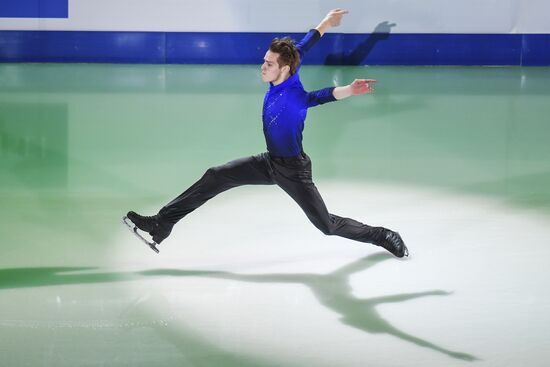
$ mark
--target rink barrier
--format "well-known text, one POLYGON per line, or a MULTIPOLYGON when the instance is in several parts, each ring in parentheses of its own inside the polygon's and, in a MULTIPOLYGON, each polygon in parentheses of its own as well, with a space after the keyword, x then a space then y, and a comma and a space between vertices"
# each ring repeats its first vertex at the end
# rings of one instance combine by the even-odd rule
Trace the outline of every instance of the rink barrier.
MULTIPOLYGON (((126 32, 86 31, 0 31, 0 62, 150 63, 155 64, 260 64, 272 38, 284 35, 279 33, 230 33, 208 32, 126 32)), ((310 52, 305 60, 305 64, 360 65, 495 65, 550 66, 550 34, 377 34, 348 34, 328 33, 310 52)), ((294 39, 300 39, 304 33, 290 33, 294 39)))

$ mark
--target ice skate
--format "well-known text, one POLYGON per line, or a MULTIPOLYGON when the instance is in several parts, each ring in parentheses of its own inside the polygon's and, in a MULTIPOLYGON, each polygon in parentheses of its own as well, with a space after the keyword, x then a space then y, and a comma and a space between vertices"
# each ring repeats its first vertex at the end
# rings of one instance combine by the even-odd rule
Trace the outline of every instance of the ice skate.
POLYGON ((373 227, 374 235, 374 245, 380 246, 384 248, 390 252, 395 256, 401 258, 405 256, 409 256, 408 248, 406 246, 399 233, 390 230, 382 227, 373 227))
POLYGON ((158 220, 157 216, 142 216, 130 210, 127 215, 123 217, 123 221, 134 234, 141 240, 148 245, 151 249, 157 253, 160 253, 156 246, 159 244, 171 233, 171 226, 161 222, 158 220), (138 230, 138 229, 149 234, 152 238, 152 242, 142 235, 138 230))

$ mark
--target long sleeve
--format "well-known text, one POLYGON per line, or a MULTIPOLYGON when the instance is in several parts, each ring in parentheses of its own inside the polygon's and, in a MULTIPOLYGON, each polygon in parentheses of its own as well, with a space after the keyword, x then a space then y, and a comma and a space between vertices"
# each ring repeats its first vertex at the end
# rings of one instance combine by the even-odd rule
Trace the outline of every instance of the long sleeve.
POLYGON ((337 101, 333 94, 334 87, 329 87, 320 90, 308 92, 307 95, 307 108, 312 107, 329 102, 337 101))
POLYGON ((296 45, 298 49, 300 54, 300 58, 303 59, 303 58, 308 51, 318 42, 321 37, 321 34, 315 29, 311 29, 297 45, 296 45))

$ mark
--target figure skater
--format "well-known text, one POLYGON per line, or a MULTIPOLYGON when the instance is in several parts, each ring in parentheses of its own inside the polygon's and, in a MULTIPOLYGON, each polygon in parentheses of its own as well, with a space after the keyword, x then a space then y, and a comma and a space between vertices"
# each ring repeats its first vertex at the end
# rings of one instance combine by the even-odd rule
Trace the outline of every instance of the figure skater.
POLYGON ((295 44, 293 40, 287 37, 273 39, 265 55, 261 70, 262 80, 270 84, 263 102, 263 130, 267 145, 267 152, 261 154, 235 160, 220 166, 209 168, 200 179, 180 195, 163 207, 154 216, 142 216, 130 210, 123 221, 144 241, 158 253, 157 245, 169 236, 174 225, 188 214, 215 196, 232 188, 244 185, 278 185, 301 207, 310 221, 324 234, 338 236, 383 247, 397 257, 408 256, 408 250, 399 234, 387 228, 370 226, 349 218, 342 217, 329 213, 312 179, 311 162, 309 156, 302 149, 302 133, 308 108, 358 95, 373 93, 376 80, 368 79, 356 79, 348 86, 330 87, 315 91, 306 92, 299 78, 299 69, 305 55, 319 40, 328 29, 339 25, 343 17, 348 11, 341 9, 334 9, 328 13, 315 29, 311 29, 299 43, 295 44), (147 232, 152 238, 152 242, 141 236, 137 229, 147 232))

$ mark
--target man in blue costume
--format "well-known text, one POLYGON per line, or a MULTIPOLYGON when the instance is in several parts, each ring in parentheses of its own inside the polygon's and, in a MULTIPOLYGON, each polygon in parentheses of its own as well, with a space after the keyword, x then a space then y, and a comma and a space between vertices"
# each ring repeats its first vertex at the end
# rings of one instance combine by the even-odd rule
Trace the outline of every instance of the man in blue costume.
POLYGON ((349 218, 340 217, 329 213, 312 179, 310 158, 302 150, 302 133, 308 108, 346 98, 353 95, 360 95, 374 92, 372 85, 377 81, 368 79, 357 79, 347 86, 325 88, 317 91, 305 92, 298 73, 303 58, 307 52, 323 35, 329 28, 338 26, 347 11, 342 9, 331 10, 317 27, 309 31, 297 45, 289 38, 274 39, 264 57, 264 62, 261 68, 263 81, 269 83, 269 88, 265 96, 262 116, 264 133, 267 145, 267 152, 250 157, 238 159, 221 166, 209 168, 201 179, 164 207, 155 216, 142 216, 130 210, 124 219, 125 223, 154 250, 158 252, 156 245, 161 243, 170 233, 174 224, 207 201, 223 191, 243 185, 278 185, 301 207, 310 221, 326 235, 335 235, 383 247, 398 257, 408 256, 408 250, 398 233, 382 227, 373 227, 349 218), (154 242, 148 241, 137 233, 137 228, 150 234, 154 242))

